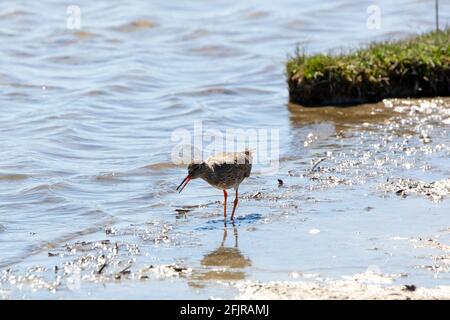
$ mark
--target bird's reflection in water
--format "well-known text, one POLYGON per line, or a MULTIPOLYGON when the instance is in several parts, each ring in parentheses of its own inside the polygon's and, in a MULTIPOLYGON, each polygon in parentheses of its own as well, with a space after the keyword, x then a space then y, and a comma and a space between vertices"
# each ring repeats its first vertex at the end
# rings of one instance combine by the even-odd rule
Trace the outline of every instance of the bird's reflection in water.
POLYGON ((215 250, 205 255, 201 261, 200 264, 206 268, 194 271, 190 284, 191 286, 202 287, 202 285, 194 280, 240 280, 245 278, 245 273, 242 269, 251 265, 251 261, 240 252, 238 248, 238 229, 233 225, 234 246, 226 247, 226 242, 228 234, 227 228, 224 228, 223 238, 219 247, 215 250))

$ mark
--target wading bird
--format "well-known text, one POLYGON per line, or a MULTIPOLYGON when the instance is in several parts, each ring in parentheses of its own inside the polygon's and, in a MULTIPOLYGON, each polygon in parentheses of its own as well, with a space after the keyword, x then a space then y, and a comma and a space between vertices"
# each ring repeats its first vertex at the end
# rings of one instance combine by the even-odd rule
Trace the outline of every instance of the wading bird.
POLYGON ((252 165, 252 157, 250 149, 240 152, 228 152, 220 153, 201 162, 191 162, 188 167, 188 174, 177 188, 181 194, 181 192, 191 179, 201 178, 214 187, 223 190, 224 198, 224 219, 226 220, 227 214, 226 209, 227 197, 228 195, 226 189, 234 188, 236 193, 231 218, 233 220, 238 201, 238 189, 241 182, 246 178, 250 176, 252 165))

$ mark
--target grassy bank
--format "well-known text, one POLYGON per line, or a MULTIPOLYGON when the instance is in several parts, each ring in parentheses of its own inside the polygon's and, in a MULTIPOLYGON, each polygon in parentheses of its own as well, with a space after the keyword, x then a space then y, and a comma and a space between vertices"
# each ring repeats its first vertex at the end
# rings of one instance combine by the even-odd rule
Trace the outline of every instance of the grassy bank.
POLYGON ((349 105, 353 104, 377 102, 385 98, 450 96, 450 29, 438 32, 433 32, 399 41, 372 44, 366 48, 358 50, 348 54, 334 55, 320 54, 309 56, 299 52, 287 62, 287 71, 290 101, 296 103, 307 106, 332 105, 349 105))

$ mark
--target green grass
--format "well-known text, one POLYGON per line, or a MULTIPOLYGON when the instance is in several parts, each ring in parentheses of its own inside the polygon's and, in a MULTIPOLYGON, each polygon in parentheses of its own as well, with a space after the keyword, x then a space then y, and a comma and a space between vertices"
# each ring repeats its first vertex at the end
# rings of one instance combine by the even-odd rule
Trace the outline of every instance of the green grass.
POLYGON ((354 104, 379 101, 386 98, 446 96, 450 95, 450 29, 438 32, 433 32, 399 41, 372 44, 366 48, 349 53, 340 55, 320 54, 309 56, 299 50, 287 63, 287 73, 291 102, 307 105, 337 105, 354 104))

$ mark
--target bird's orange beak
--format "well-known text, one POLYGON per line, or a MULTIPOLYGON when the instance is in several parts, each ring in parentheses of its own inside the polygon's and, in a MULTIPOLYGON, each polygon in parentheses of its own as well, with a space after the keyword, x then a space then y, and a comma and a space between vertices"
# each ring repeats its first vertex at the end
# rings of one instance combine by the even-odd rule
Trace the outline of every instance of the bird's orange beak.
POLYGON ((181 193, 183 189, 184 189, 191 179, 191 176, 189 175, 185 177, 181 183, 176 189, 178 191, 179 189, 179 193, 181 193))

